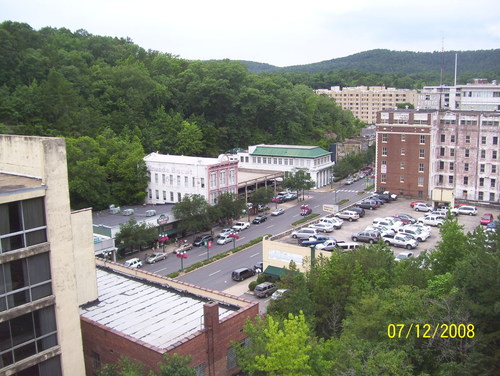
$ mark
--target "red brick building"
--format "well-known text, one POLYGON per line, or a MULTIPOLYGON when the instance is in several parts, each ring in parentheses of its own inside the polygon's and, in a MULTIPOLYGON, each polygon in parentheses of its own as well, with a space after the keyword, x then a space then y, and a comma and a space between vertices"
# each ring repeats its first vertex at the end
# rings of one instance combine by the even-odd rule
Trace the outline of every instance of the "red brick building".
POLYGON ((429 198, 429 176, 431 156, 431 145, 432 115, 433 111, 403 110, 390 110, 378 112, 376 138, 377 136, 376 167, 376 191, 390 191, 403 196, 409 196, 425 199, 429 198))
POLYGON ((97 276, 99 295, 98 301, 81 307, 81 323, 86 371, 86 375, 95 375, 96 369, 105 364, 116 363, 121 356, 140 361, 148 368, 158 371, 157 363, 161 362, 164 353, 176 353, 184 356, 191 355, 191 366, 196 367, 198 375, 226 376, 234 375, 239 371, 231 341, 242 342, 246 337, 242 330, 247 318, 255 317, 258 313, 258 303, 249 301, 218 292, 183 283, 138 270, 131 271, 120 265, 108 262, 106 268, 98 267, 97 276))

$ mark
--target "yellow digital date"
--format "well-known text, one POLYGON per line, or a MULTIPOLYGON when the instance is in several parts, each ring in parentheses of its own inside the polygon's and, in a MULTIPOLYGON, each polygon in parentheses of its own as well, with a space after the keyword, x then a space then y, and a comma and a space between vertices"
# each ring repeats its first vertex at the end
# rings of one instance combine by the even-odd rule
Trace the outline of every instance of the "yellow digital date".
POLYGON ((389 338, 408 338, 413 335, 417 338, 431 339, 432 338, 457 338, 461 339, 468 338, 474 338, 475 334, 475 326, 472 324, 448 324, 443 323, 439 324, 388 324, 387 329, 387 334, 389 338))

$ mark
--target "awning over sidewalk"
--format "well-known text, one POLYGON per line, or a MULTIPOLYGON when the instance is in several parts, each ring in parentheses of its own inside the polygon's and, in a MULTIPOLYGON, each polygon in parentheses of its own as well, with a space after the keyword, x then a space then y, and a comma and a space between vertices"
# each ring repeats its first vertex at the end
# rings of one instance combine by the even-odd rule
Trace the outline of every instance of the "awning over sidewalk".
POLYGON ((289 271, 284 268, 280 268, 273 266, 267 266, 263 273, 266 274, 267 274, 276 278, 279 278, 286 274, 289 271))

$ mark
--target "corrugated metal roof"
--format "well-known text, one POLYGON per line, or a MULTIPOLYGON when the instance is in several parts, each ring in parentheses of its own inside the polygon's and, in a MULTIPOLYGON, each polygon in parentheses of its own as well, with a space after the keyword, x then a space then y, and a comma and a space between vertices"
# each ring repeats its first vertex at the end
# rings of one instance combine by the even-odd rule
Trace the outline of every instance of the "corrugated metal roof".
POLYGON ((271 146, 257 146, 251 154, 252 155, 287 157, 312 158, 322 156, 329 155, 329 152, 319 147, 313 146, 282 146, 275 145, 271 146))
MULTIPOLYGON (((99 301, 93 305, 81 308, 80 312, 82 316, 159 348, 165 348, 190 335, 195 333, 203 328, 203 306, 207 300, 185 295, 162 287, 146 283, 101 269, 96 269, 97 277, 99 301)), ((219 320, 235 312, 219 304, 219 320)))

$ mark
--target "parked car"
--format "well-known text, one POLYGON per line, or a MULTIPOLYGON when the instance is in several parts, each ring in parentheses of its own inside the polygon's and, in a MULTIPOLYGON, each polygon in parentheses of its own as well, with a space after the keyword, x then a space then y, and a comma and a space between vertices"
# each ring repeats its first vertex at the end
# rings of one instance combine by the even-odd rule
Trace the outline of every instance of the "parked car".
POLYGON ((383 194, 388 195, 389 195, 389 197, 393 200, 397 200, 398 196, 397 194, 392 193, 389 191, 384 191, 383 194))
POLYGON ((350 178, 346 179, 345 183, 346 185, 350 185, 354 183, 354 179, 353 178, 350 178))
POLYGON ((378 217, 380 218, 376 218, 371 222, 375 225, 380 225, 385 226, 392 229, 396 232, 399 228, 403 226, 403 222, 397 221, 393 218, 382 218, 378 217))
POLYGON ((219 237, 226 236, 230 234, 237 232, 231 228, 225 228, 216 236, 219 237))
POLYGON ((373 196, 369 197, 369 200, 372 200, 376 202, 379 206, 383 206, 386 202, 385 200, 377 196, 373 196))
POLYGON ((461 207, 451 209, 451 212, 455 214, 467 215, 474 216, 472 215, 477 215, 478 210, 477 209, 475 206, 463 205, 464 206, 459 206, 461 207))
POLYGON ((229 243, 233 241, 233 237, 231 235, 235 236, 233 235, 235 234, 231 234, 224 236, 217 239, 217 244, 222 245, 229 243))
POLYGON ((495 230, 499 228, 500 228, 500 221, 493 221, 491 222, 487 225, 487 229, 495 230))
POLYGON ((482 215, 480 219, 480 224, 483 225, 487 225, 492 222, 493 222, 494 218, 492 213, 486 213, 482 215))
POLYGON ((167 257, 167 253, 154 253, 151 255, 146 259, 147 263, 152 264, 156 263, 158 261, 165 260, 167 257))
POLYGON ((392 235, 392 236, 396 234, 396 232, 394 229, 381 225, 370 225, 365 228, 364 231, 378 231, 380 232, 382 237, 386 235, 392 235))
POLYGON ((413 207, 414 210, 418 212, 428 212, 433 210, 433 208, 429 205, 428 204, 423 202, 418 202, 420 203, 416 203, 413 207))
MULTIPOLYGON (((192 249, 193 247, 193 245, 192 244, 188 242, 185 242, 182 244, 174 250, 174 253, 176 253, 188 251, 192 249)), ((212 240, 214 239, 209 239, 212 240)))
POLYGON ((408 258, 413 257, 413 253, 411 252, 401 252, 395 257, 395 261, 400 261, 408 258))
POLYGON ((408 249, 413 249, 417 247, 418 245, 418 241, 412 237, 407 235, 401 234, 397 233, 399 234, 393 235, 387 235, 383 236, 383 240, 386 244, 398 247, 400 247, 408 249))
POLYGON ((297 194, 295 193, 293 193, 289 192, 291 193, 286 193, 283 197, 284 201, 290 201, 296 199, 297 199, 297 194))
POLYGON ((357 213, 358 213, 359 217, 361 218, 365 216, 365 210, 361 207, 350 207, 349 210, 353 211, 357 213))
POLYGON ((242 231, 249 228, 250 227, 250 223, 248 222, 238 221, 240 222, 236 222, 232 227, 233 230, 238 231, 236 232, 242 231))
POLYGON ((416 223, 409 225, 407 225, 404 227, 417 228, 421 230, 426 231, 430 233, 432 233, 432 227, 419 222, 416 222, 416 223))
POLYGON ((302 216, 304 216, 308 215, 312 213, 312 209, 307 205, 302 205, 300 208, 300 215, 302 216))
POLYGON ((426 203, 423 201, 413 201, 410 203, 410 207, 413 208, 414 208, 415 205, 421 203, 426 203))
POLYGON ((359 214, 353 211, 349 210, 344 210, 344 211, 336 213, 335 216, 342 219, 345 219, 351 222, 359 219, 359 214))
POLYGON ((232 279, 235 281, 242 281, 255 275, 256 273, 253 269, 249 268, 241 268, 234 270, 232 273, 232 279))
POLYGON ((123 264, 127 267, 134 268, 141 268, 142 266, 142 261, 138 258, 133 258, 128 260, 123 264))
POLYGON ((412 224, 417 222, 417 219, 410 215, 406 214, 396 214, 396 216, 395 217, 400 219, 404 222, 405 221, 409 222, 405 224, 411 223, 413 223, 412 224))
POLYGON ((313 228, 319 231, 319 232, 323 232, 328 233, 333 231, 334 229, 333 225, 324 223, 317 223, 309 226, 311 228, 313 228))
POLYGON ((307 239, 311 237, 316 236, 318 233, 319 232, 315 229, 305 227, 307 228, 302 228, 295 231, 291 233, 292 238, 296 238, 307 239))
POLYGON ((375 200, 368 199, 370 200, 364 200, 358 204, 358 207, 361 208, 366 209, 373 210, 379 207, 379 203, 375 200))
POLYGON ((371 196, 382 200, 386 203, 392 201, 392 198, 387 194, 379 194, 381 193, 371 196))
POLYGON ((329 239, 321 243, 317 244, 315 248, 319 250, 331 251, 335 249, 337 246, 337 240, 333 239, 329 239))
POLYGON ((398 232, 399 233, 406 235, 411 237, 419 242, 422 242, 426 240, 430 237, 430 232, 424 230, 416 227, 406 226, 404 227, 399 229, 398 232))
POLYGON ((319 223, 323 223, 331 225, 336 229, 340 229, 341 228, 343 224, 343 220, 337 217, 324 217, 319 220, 319 223))
POLYGON ((263 282, 255 287, 254 291, 254 295, 259 298, 262 298, 270 296, 277 290, 277 286, 273 283, 269 282, 263 282))
POLYGON ((193 246, 200 246, 204 245, 204 243, 209 241, 212 240, 213 242, 213 236, 210 234, 206 234, 204 235, 196 237, 193 243, 193 246))
POLYGON ((435 227, 440 226, 444 223, 443 218, 440 217, 436 215, 428 215, 418 219, 418 223, 421 223, 425 225, 433 226, 435 227))
POLYGON ((274 203, 283 203, 284 201, 283 196, 278 196, 280 195, 273 197, 271 201, 274 203))
POLYGON ((263 215, 262 215, 255 217, 252 222, 252 223, 257 224, 259 224, 265 222, 267 220, 267 216, 263 215))
POLYGON ((271 299, 273 300, 277 300, 281 299, 286 295, 289 290, 287 289, 278 289, 271 295, 271 299))
POLYGON ((285 213, 285 210, 281 208, 276 208, 278 209, 273 210, 271 213, 272 216, 276 216, 281 215, 285 213))
POLYGON ((259 262, 255 264, 253 268, 255 272, 256 271, 258 273, 263 271, 263 262, 259 262))
POLYGON ((446 219, 448 214, 447 211, 436 209, 438 210, 433 210, 429 212, 427 212, 426 216, 431 215, 435 215, 443 219, 443 220, 446 219))
POLYGON ((351 236, 351 240, 356 241, 367 242, 371 244, 373 244, 377 242, 381 237, 381 233, 378 231, 363 231, 355 233, 351 236))

